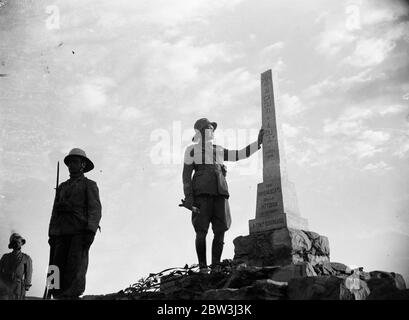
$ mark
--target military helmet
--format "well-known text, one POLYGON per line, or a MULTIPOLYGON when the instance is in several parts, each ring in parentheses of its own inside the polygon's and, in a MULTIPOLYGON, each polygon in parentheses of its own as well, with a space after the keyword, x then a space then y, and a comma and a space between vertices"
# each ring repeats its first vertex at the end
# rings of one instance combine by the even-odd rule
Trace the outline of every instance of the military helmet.
POLYGON ((202 118, 200 119, 199 119, 195 122, 194 127, 195 130, 199 130, 199 131, 203 129, 204 128, 206 128, 209 124, 213 126, 214 127, 214 131, 217 127, 217 123, 215 122, 211 122, 206 118, 202 118))
POLYGON ((22 240, 23 246, 26 242, 26 241, 20 234, 16 233, 12 233, 9 239, 9 243, 8 248, 10 249, 12 248, 11 245, 13 241, 20 239, 22 240))
POLYGON ((94 165, 92 161, 87 157, 85 151, 79 148, 73 148, 69 153, 64 159, 64 163, 68 166, 68 161, 70 158, 71 157, 76 156, 80 157, 84 160, 85 160, 86 165, 84 169, 84 173, 91 171, 94 167, 94 165))
POLYGON ((194 125, 194 129, 196 130, 196 134, 195 135, 192 139, 192 141, 197 141, 200 136, 202 129, 206 128, 209 124, 213 126, 213 127, 215 131, 217 127, 217 123, 215 122, 211 122, 206 118, 201 118, 196 121, 194 125))

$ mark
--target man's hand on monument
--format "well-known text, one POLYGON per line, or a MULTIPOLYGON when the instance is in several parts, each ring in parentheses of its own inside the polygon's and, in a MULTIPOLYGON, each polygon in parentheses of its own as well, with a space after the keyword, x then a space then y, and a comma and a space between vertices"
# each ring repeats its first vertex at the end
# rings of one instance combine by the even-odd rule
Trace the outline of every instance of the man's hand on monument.
POLYGON ((260 129, 258 136, 258 146, 260 146, 262 144, 263 140, 264 133, 264 129, 260 129))

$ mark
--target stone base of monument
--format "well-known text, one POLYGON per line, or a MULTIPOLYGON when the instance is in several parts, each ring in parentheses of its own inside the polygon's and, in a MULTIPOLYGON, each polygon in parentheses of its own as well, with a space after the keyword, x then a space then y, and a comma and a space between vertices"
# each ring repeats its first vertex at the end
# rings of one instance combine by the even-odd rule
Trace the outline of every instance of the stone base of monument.
POLYGON ((251 234, 247 236, 240 236, 233 240, 235 248, 234 262, 243 263, 250 266, 283 266, 305 262, 309 263, 313 266, 319 263, 329 262, 330 255, 328 238, 320 235, 314 232, 291 228, 284 227, 279 229, 251 234))

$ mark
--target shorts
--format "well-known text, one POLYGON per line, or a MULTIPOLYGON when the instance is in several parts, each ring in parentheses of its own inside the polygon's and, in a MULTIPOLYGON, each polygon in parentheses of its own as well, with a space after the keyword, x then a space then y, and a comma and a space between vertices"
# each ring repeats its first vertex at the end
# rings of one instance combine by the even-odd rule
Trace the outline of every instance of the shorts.
POLYGON ((207 233, 209 228, 209 224, 212 223, 212 229, 214 233, 223 232, 227 231, 231 225, 231 219, 230 210, 229 206, 228 199, 222 196, 204 195, 194 196, 194 206, 198 207, 200 211, 199 213, 192 213, 192 223, 196 232, 202 232, 207 233))

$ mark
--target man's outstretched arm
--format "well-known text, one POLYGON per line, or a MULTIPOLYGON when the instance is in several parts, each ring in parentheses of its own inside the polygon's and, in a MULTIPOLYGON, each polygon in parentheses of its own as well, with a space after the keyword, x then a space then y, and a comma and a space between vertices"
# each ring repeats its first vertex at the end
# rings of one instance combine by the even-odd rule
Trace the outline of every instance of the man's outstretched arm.
POLYGON ((224 161, 237 161, 248 158, 262 147, 261 146, 263 139, 264 131, 262 128, 259 132, 258 139, 244 148, 239 150, 232 150, 224 149, 224 161))

